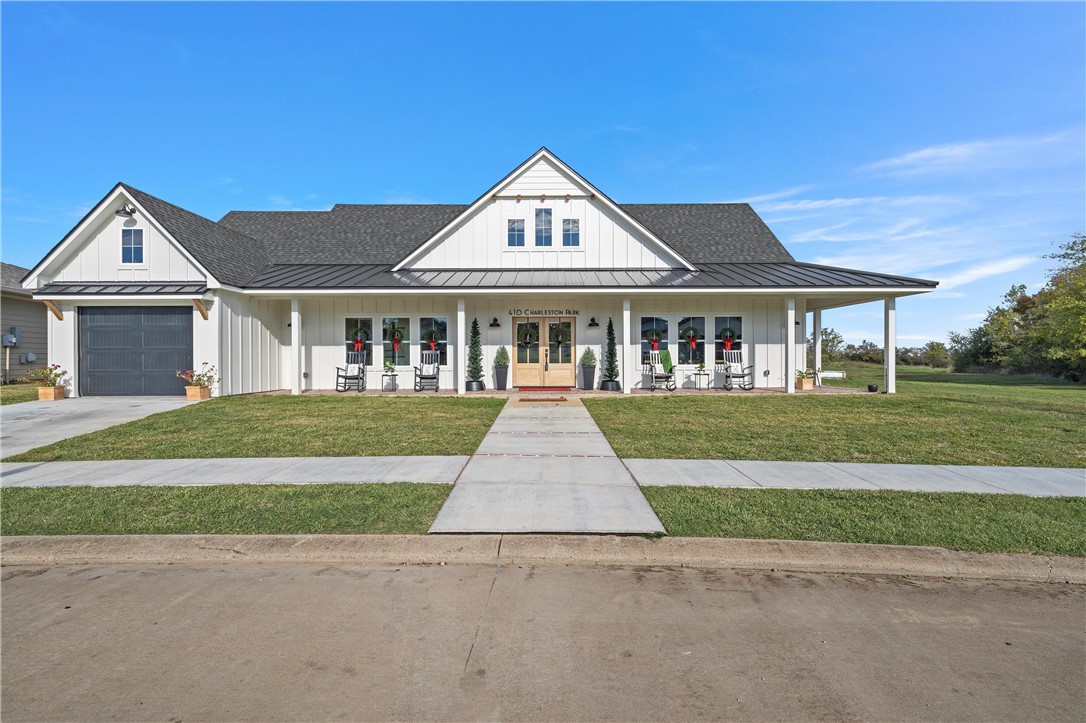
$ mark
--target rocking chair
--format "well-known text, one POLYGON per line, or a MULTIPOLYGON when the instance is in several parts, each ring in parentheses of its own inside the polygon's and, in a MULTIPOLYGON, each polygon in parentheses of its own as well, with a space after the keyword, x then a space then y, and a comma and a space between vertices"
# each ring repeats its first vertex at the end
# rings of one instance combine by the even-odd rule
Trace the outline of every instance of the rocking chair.
POLYGON ((662 387, 669 391, 675 390, 676 386, 674 378, 674 371, 669 351, 664 350, 660 351, 649 351, 649 362, 644 365, 644 373, 650 376, 650 391, 662 387))
POLYGON ((421 364, 414 368, 414 390, 418 392, 431 387, 436 393, 439 388, 440 356, 440 351, 421 351, 421 364))
POLYGON ((347 351, 347 358, 346 367, 336 367, 336 384, 335 388, 337 392, 349 391, 352 387, 355 391, 364 391, 366 383, 366 369, 365 365, 366 351, 347 351))

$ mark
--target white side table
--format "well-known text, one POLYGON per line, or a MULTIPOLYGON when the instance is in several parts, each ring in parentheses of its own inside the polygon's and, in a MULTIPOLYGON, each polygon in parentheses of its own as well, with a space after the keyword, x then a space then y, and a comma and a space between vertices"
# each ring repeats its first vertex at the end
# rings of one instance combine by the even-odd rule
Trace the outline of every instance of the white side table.
POLYGON ((398 374, 394 372, 392 373, 382 373, 382 391, 398 391, 398 374))

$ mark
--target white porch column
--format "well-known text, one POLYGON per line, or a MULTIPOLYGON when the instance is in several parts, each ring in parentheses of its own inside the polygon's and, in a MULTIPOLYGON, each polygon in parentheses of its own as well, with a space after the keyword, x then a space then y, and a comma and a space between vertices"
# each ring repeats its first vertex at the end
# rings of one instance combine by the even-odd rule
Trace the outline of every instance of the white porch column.
POLYGON ((891 394, 896 393, 896 299, 891 297, 884 300, 884 390, 891 394))
POLYGON ((785 322, 786 328, 784 334, 785 366, 784 372, 786 393, 795 393, 796 363, 796 298, 789 295, 786 300, 786 317, 785 322))
POLYGON ((297 395, 302 393, 302 336, 300 302, 299 298, 291 298, 291 366, 290 370, 291 378, 291 395, 297 395))
POLYGON ((821 310, 813 310, 813 334, 814 338, 813 359, 814 369, 816 372, 822 368, 822 342, 821 335, 822 331, 821 310))
POLYGON ((632 387, 631 374, 632 365, 631 324, 631 303, 629 298, 623 300, 623 304, 621 358, 621 381, 623 393, 629 394, 632 387))
POLYGON ((460 395, 466 392, 466 366, 467 362, 466 337, 466 327, 465 302, 462 298, 457 300, 456 335, 456 346, 455 357, 456 363, 455 374, 457 391, 460 395))

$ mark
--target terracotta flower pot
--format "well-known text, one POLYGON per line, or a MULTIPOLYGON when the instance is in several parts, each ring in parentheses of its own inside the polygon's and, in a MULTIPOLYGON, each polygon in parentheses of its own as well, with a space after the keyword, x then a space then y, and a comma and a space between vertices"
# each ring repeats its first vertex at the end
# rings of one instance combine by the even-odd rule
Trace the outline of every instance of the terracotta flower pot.
POLYGON ((197 401, 209 399, 210 395, 210 387, 204 386, 186 386, 186 399, 192 401, 197 401))
POLYGON ((38 397, 40 401, 53 401, 65 399, 65 387, 61 386, 38 386, 38 397))

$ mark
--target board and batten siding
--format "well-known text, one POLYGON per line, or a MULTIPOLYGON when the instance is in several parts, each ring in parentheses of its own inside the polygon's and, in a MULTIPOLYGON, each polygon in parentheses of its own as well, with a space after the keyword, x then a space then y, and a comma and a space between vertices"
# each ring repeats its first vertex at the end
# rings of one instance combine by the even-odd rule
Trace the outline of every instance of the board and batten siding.
MULTIPOLYGON (((383 363, 382 320, 386 317, 409 317, 409 335, 410 365, 397 367, 397 389, 411 389, 413 384, 413 366, 420 363, 420 317, 446 317, 450 355, 456 338, 456 298, 430 295, 416 297, 391 296, 387 297, 315 297, 301 300, 303 358, 301 370, 309 375, 302 380, 302 389, 331 389, 335 388, 336 368, 346 364, 345 318, 369 318, 373 319, 373 358, 367 360, 367 389, 380 389, 383 363)), ((440 371, 439 385, 443 389, 455 389, 453 358, 440 371)))
MULTIPOLYGON (((411 365, 397 368, 398 389, 411 389, 414 365, 419 363, 419 317, 447 316, 450 362, 441 371, 440 388, 456 389, 455 362, 456 314, 457 296, 434 296, 413 297, 313 297, 301 301, 304 379, 302 389, 334 389, 336 367, 345 364, 344 318, 351 317, 372 317, 376 339, 373 358, 368 360, 368 389, 380 389, 383 353, 379 335, 383 316, 397 316, 410 318, 411 365)), ((669 348, 678 350, 678 319, 685 316, 705 316, 710 335, 714 316, 743 316, 746 363, 754 365, 756 387, 785 387, 784 327, 785 303, 783 297, 751 295, 657 295, 632 298, 630 350, 625 365, 620 361, 621 373, 635 389, 647 386, 640 359, 640 316, 669 316, 669 348)), ((608 317, 613 320, 617 343, 622 346, 622 296, 561 294, 547 296, 528 293, 520 295, 469 296, 465 298, 465 342, 469 339, 471 320, 478 318, 482 340, 484 381, 489 389, 494 387, 493 358, 499 346, 504 345, 514 354, 513 317, 517 310, 576 310, 576 360, 590 346, 597 356, 596 382, 601 378, 608 317), (588 327, 592 317, 596 317, 599 327, 588 327), (499 328, 489 327, 493 318, 498 318, 499 328)), ((678 365, 676 380, 681 387, 694 387, 694 365, 678 365)), ((717 387, 723 379, 714 373, 710 381, 717 387)), ((289 347, 289 334, 284 343, 289 347)))
MULTIPOLYGON (((252 393, 277 390, 289 387, 287 371, 289 362, 288 353, 291 341, 289 325, 291 303, 287 301, 256 298, 221 291, 216 296, 208 323, 217 323, 219 331, 219 374, 222 378, 220 393, 224 395, 252 393)), ((196 366, 210 359, 196 358, 196 366)))
POLYGON ((50 269, 44 275, 57 282, 132 282, 155 281, 205 281, 204 275, 142 214, 133 219, 122 218, 109 213, 100 224, 89 232, 84 240, 68 251, 55 272, 50 269), (122 228, 138 228, 143 230, 144 264, 121 264, 121 232, 122 228))
POLYGON ((579 186, 546 161, 541 161, 527 169, 501 189, 497 200, 487 200, 474 215, 462 221, 432 248, 410 265, 414 269, 500 268, 505 269, 650 268, 654 269, 671 268, 675 263, 660 248, 598 199, 580 198, 564 199, 565 194, 585 195, 588 190, 579 186), (552 210, 552 246, 535 247, 535 211, 541 207, 552 210), (562 247, 563 219, 578 219, 580 223, 580 247, 562 247), (524 247, 508 247, 507 222, 511 219, 524 219, 524 247), (507 196, 521 194, 521 200, 507 196))
POLYGON ((29 370, 48 365, 47 317, 49 313, 42 303, 24 297, 3 293, 0 297, 0 332, 8 334, 13 326, 21 330, 20 346, 5 348, 6 354, 0 357, 0 364, 7 362, 2 371, 5 380, 23 377, 29 370), (20 358, 29 353, 33 353, 38 358, 33 362, 20 362, 20 358))

